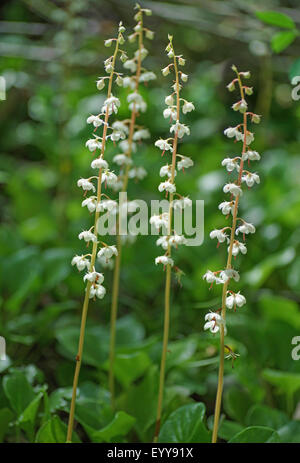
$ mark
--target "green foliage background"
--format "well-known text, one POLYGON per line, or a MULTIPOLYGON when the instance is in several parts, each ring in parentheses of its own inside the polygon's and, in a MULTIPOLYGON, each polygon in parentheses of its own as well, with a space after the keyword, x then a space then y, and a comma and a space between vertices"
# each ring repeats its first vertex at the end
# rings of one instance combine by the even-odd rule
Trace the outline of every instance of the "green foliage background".
MULTIPOLYGON (((207 1, 187 0, 167 2, 145 1, 143 6, 152 8, 154 13, 147 23, 157 32, 146 65, 158 73, 158 80, 143 90, 150 110, 140 119, 152 132, 152 141, 136 155, 137 162, 150 172, 143 182, 130 184, 130 198, 160 199, 157 189, 162 158, 152 144, 160 136, 164 137, 169 124, 162 117, 164 96, 169 93, 169 80, 161 77, 160 70, 167 61, 164 51, 168 33, 173 34, 176 50, 187 58, 186 70, 190 77, 183 96, 195 103, 196 111, 184 119, 192 131, 180 151, 194 159, 195 166, 178 179, 179 190, 193 199, 205 199, 205 239, 202 247, 179 249, 175 259, 184 273, 182 289, 174 280, 164 415, 160 438, 161 442, 209 442, 217 380, 218 338, 203 332, 204 313, 220 307, 220 288, 210 290, 201 278, 205 270, 223 268, 226 249, 217 250, 208 236, 210 230, 224 225, 224 217, 216 210, 223 197, 221 186, 227 177, 219 163, 225 156, 233 154, 234 144, 223 136, 223 129, 238 120, 230 109, 233 100, 224 87, 232 78, 230 67, 234 63, 242 70, 250 70, 255 91, 250 107, 264 117, 256 132, 255 148, 263 155, 258 168, 262 184, 243 196, 242 216, 256 225, 258 233, 248 240, 248 255, 236 261, 242 276, 239 286, 247 298, 247 305, 228 317, 229 336, 227 343, 241 354, 232 369, 230 361, 226 366, 223 418, 219 437, 234 442, 300 442, 300 362, 291 358, 292 338, 300 334, 299 180, 300 162, 300 105, 291 98, 291 77, 300 74, 297 1, 268 0, 263 8, 288 15, 291 21, 260 16, 261 1, 207 1)), ((133 25, 131 0, 15 1, 1 3, 0 73, 7 81, 7 98, 0 107, 1 256, 1 295, 0 334, 6 338, 8 359, 0 362, 0 440, 7 442, 64 442, 79 328, 83 288, 81 276, 70 265, 71 257, 83 249, 76 235, 91 222, 82 207, 76 180, 89 171, 90 155, 84 146, 89 133, 85 118, 99 107, 103 97, 95 91, 95 79, 103 73, 103 61, 108 54, 102 41, 113 34, 120 19, 128 29, 133 25)), ((152 440, 155 417, 162 328, 164 274, 153 264, 157 251, 155 237, 143 236, 124 251, 121 278, 116 367, 118 412, 114 414, 110 408, 107 381, 108 326, 111 296, 111 275, 106 276, 107 296, 103 301, 91 302, 76 418, 77 423, 75 440, 85 442, 143 442, 152 440)), ((107 154, 109 160, 117 150, 111 147, 107 154)), ((118 115, 127 116, 126 104, 118 115)), ((127 91, 121 90, 121 99, 125 100, 127 91)))

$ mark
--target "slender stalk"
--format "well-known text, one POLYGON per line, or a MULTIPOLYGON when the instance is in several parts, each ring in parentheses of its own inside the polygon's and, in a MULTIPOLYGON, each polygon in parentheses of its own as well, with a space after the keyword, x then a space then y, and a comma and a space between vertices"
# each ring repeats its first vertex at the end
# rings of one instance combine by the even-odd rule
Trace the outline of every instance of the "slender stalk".
MULTIPOLYGON (((121 265, 122 245, 122 241, 119 233, 119 223, 117 223, 117 249, 118 253, 116 257, 113 280, 110 328, 109 368, 108 379, 111 399, 111 403, 113 410, 115 407, 115 388, 114 369, 115 351, 116 329, 116 324, 118 307, 120 272, 121 265)), ((137 68, 135 78, 135 90, 138 91, 139 85, 139 80, 141 72, 141 65, 142 61, 141 56, 141 51, 143 47, 143 13, 141 9, 141 17, 140 21, 141 25, 141 29, 138 33, 138 48, 139 52, 137 62, 137 68)), ((129 125, 128 146, 128 150, 126 154, 130 159, 132 155, 132 148, 136 117, 137 117, 137 112, 135 102, 134 104, 129 125)), ((127 192, 129 164, 126 164, 121 192, 127 192)))
MULTIPOLYGON (((89 304, 90 291, 92 283, 88 282, 83 304, 81 322, 78 349, 76 357, 76 363, 72 391, 72 396, 69 417, 67 435, 67 442, 72 442, 72 437, 73 431, 76 400, 77 389, 82 360, 82 356, 84 344, 86 322, 89 304)), ((119 40, 117 39, 114 53, 112 61, 112 70, 109 77, 108 89, 107 94, 107 98, 110 98, 111 94, 112 86, 115 64, 119 46, 119 40)), ((108 107, 106 109, 104 122, 101 152, 102 157, 104 154, 106 143, 106 137, 108 125, 109 112, 108 107)), ((93 242, 90 266, 90 271, 93 271, 97 253, 97 242, 93 242)), ((101 199, 102 169, 99 170, 97 185, 97 204, 101 199)), ((93 230, 96 235, 97 224, 100 214, 96 208, 93 230)))
MULTIPOLYGON (((162 355, 161 360, 160 371, 159 386, 158 401, 156 421, 154 438, 154 442, 157 442, 160 429, 162 409, 165 378, 165 372, 167 351, 169 334, 170 316, 170 299, 171 277, 171 265, 168 263, 166 270, 165 295, 164 325, 162 355)), ((176 57, 174 52, 174 68, 176 83, 176 105, 177 121, 179 121, 180 115, 179 77, 176 57)), ((173 142, 172 164, 171 175, 171 182, 174 183, 175 174, 176 160, 178 137, 178 130, 175 134, 173 142)), ((170 192, 169 203, 169 212, 168 237, 170 237, 172 230, 172 218, 173 210, 172 203, 174 195, 170 192)), ((171 257, 171 245, 168 244, 167 256, 171 257)))
MULTIPOLYGON (((224 321, 220 328, 220 354, 219 367, 218 382, 215 406, 214 421, 212 439, 212 443, 217 443, 217 438, 222 398, 224 377, 224 345, 225 331, 226 309, 226 297, 228 285, 228 281, 223 285, 222 298, 222 307, 221 314, 224 321)), ((229 248, 227 261, 226 270, 231 269, 232 265, 232 252, 236 228, 237 218, 239 199, 239 195, 235 198, 233 214, 229 248)), ((243 119, 243 133, 244 137, 243 142, 242 155, 246 152, 247 118, 247 114, 244 112, 243 119)), ((241 187, 241 180, 244 162, 242 156, 241 160, 238 178, 237 185, 241 187)), ((244 99, 244 91, 239 73, 237 73, 237 77, 241 96, 241 99, 244 99)))

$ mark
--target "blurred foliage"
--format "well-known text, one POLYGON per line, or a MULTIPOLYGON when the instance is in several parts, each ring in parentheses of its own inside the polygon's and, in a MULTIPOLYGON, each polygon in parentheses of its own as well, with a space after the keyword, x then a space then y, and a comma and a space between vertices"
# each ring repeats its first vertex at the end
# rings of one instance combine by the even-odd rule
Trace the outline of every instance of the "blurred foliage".
MULTIPOLYGON (((205 199, 205 241, 199 248, 179 249, 176 258, 185 275, 182 279, 182 289, 174 280, 166 392, 160 442, 209 442, 217 380, 218 338, 203 332, 203 317, 207 310, 220 307, 220 289, 209 290, 201 280, 205 270, 224 267, 225 250, 217 250, 207 234, 225 222, 216 207, 222 198, 221 186, 226 177, 220 166, 221 160, 232 151, 233 144, 223 136, 224 128, 235 123, 235 116, 230 109, 233 97, 227 94, 225 86, 232 78, 230 68, 233 62, 242 70, 250 70, 255 93, 251 100, 252 108, 263 116, 262 124, 256 131, 256 148, 263 157, 258 169, 263 183, 242 198, 242 215, 257 226, 257 234, 249 240, 247 257, 236 260, 242 276, 239 286, 247 298, 247 306, 228 316, 229 337, 227 343, 240 353, 232 369, 230 361, 226 366, 224 403, 220 437, 230 442, 300 442, 300 363, 291 358, 292 338, 300 334, 300 281, 299 232, 300 108, 298 102, 292 100, 290 80, 300 69, 297 46, 300 19, 297 0, 266 0, 263 7, 258 0, 202 1, 180 0, 167 2, 145 1, 144 6, 154 9, 148 27, 157 31, 148 60, 148 68, 158 71, 166 63, 164 52, 168 32, 173 34, 176 47, 187 59, 187 71, 191 77, 183 95, 195 103, 196 110, 186 121, 192 130, 181 151, 195 160, 195 167, 180 178, 180 190, 193 199, 205 199), (280 13, 272 20, 262 14, 263 10, 280 13)), ((70 267, 71 256, 81 251, 77 236, 88 222, 76 184, 76 179, 89 171, 89 155, 84 145, 89 133, 85 120, 101 103, 103 97, 95 92, 95 80, 103 71, 103 61, 107 53, 102 40, 112 35, 120 19, 129 28, 133 25, 131 1, 111 0, 56 0, 15 0, 1 2, 0 72, 7 82, 7 99, 0 105, 1 133, 0 178, 1 186, 1 299, 0 334, 6 338, 8 359, 0 362, 2 381, 0 389, 0 440, 10 442, 64 442, 78 335, 83 287, 81 276, 70 267)), ((163 274, 154 264, 156 254, 155 237, 141 235, 133 246, 124 249, 121 283, 115 372, 118 383, 117 414, 111 411, 107 389, 107 363, 111 276, 106 276, 108 295, 102 302, 91 302, 76 416, 76 441, 111 442, 151 441, 154 428, 163 315, 163 274)), ((144 88, 145 98, 152 103, 141 119, 152 132, 152 141, 137 156, 137 162, 150 172, 143 182, 130 184, 130 198, 158 199, 158 175, 162 160, 152 143, 166 132, 167 126, 161 115, 165 95, 169 92, 168 83, 160 75, 151 89, 144 88)))

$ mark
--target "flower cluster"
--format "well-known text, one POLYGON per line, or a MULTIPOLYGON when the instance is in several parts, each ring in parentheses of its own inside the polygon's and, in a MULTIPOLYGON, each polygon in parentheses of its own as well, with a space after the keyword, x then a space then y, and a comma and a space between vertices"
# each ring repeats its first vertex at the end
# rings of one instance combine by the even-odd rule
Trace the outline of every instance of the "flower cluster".
POLYGON ((213 333, 218 332, 223 325, 225 333, 225 318, 226 308, 236 310, 237 307, 241 307, 246 304, 246 298, 241 294, 228 289, 231 280, 239 281, 239 273, 232 268, 232 258, 238 255, 247 253, 247 247, 245 243, 246 235, 255 233, 255 226, 238 216, 239 200, 243 193, 242 187, 245 183, 249 189, 260 182, 260 176, 255 172, 248 171, 251 162, 255 162, 260 160, 260 156, 258 152, 253 150, 250 146, 254 140, 254 134, 248 130, 248 122, 256 123, 260 123, 260 116, 248 111, 248 104, 246 100, 246 95, 251 95, 253 91, 251 87, 244 85, 243 80, 250 78, 250 72, 239 72, 235 66, 231 67, 237 76, 229 83, 227 87, 229 91, 233 91, 238 87, 241 97, 239 101, 233 104, 232 109, 241 113, 243 118, 243 122, 235 127, 230 127, 224 130, 224 134, 229 138, 234 138, 236 142, 241 142, 242 146, 241 155, 223 158, 222 165, 230 175, 236 172, 236 180, 231 179, 223 188, 223 192, 231 197, 227 200, 220 203, 219 209, 227 218, 231 216, 231 226, 226 226, 221 229, 215 229, 210 234, 210 239, 217 239, 217 246, 224 243, 227 245, 227 249, 228 255, 226 269, 214 272, 208 270, 203 277, 210 284, 219 284, 223 285, 223 299, 222 308, 215 312, 209 312, 205 317, 206 322, 203 329, 208 329, 213 333), (245 169, 245 163, 247 160, 247 169, 245 169))
POLYGON ((114 54, 104 61, 104 65, 107 76, 98 78, 96 85, 99 91, 105 88, 107 82, 107 95, 99 114, 91 115, 87 118, 87 123, 94 128, 92 137, 86 142, 86 146, 91 153, 95 156, 91 163, 91 169, 97 173, 88 178, 80 178, 77 183, 78 187, 82 188, 85 197, 82 203, 82 207, 86 207, 91 214, 94 214, 94 224, 89 230, 85 230, 78 234, 79 239, 85 241, 88 247, 92 242, 92 249, 91 253, 80 255, 76 255, 72 260, 72 265, 77 267, 79 271, 87 270, 82 280, 87 283, 86 290, 86 294, 88 298, 92 298, 96 297, 102 299, 106 292, 105 287, 101 284, 105 281, 102 273, 98 273, 95 269, 96 259, 103 266, 110 266, 111 258, 117 255, 117 251, 115 246, 110 246, 103 242, 97 240, 97 222, 101 212, 108 211, 115 211, 117 207, 117 202, 113 200, 102 191, 102 183, 105 188, 109 187, 113 188, 118 181, 118 177, 114 172, 110 170, 108 163, 104 158, 106 144, 109 140, 115 142, 121 139, 125 139, 125 133, 122 126, 113 122, 110 126, 109 119, 111 115, 117 114, 120 106, 120 100, 112 94, 112 86, 114 78, 118 86, 123 85, 123 79, 120 73, 115 70, 116 61, 119 53, 122 61, 125 52, 119 48, 124 42, 123 32, 126 30, 120 22, 117 38, 112 38, 105 41, 105 46, 109 47, 115 43, 114 54), (96 133, 100 127, 102 130, 102 135, 96 133), (88 192, 92 194, 87 197, 88 192))
POLYGON ((178 153, 178 146, 179 140, 190 133, 190 128, 180 121, 180 113, 187 114, 195 109, 193 103, 181 98, 180 93, 182 89, 181 82, 186 82, 188 78, 187 74, 183 73, 179 68, 185 65, 185 59, 180 55, 176 55, 173 47, 172 36, 169 36, 169 42, 166 49, 168 57, 171 59, 171 63, 162 70, 162 75, 167 76, 173 69, 175 76, 175 82, 172 86, 172 93, 165 98, 166 109, 163 112, 163 117, 170 120, 170 136, 166 139, 160 139, 155 142, 155 146, 162 151, 162 157, 166 152, 171 158, 160 170, 160 176, 163 180, 158 187, 159 192, 165 192, 166 198, 169 198, 169 211, 165 212, 160 215, 155 215, 150 218, 150 223, 159 230, 162 226, 167 232, 167 234, 159 238, 156 243, 159 246, 166 252, 155 259, 155 264, 173 267, 175 263, 171 257, 171 248, 186 244, 186 238, 182 235, 178 235, 172 228, 172 215, 174 209, 182 209, 187 206, 191 206, 192 201, 187 197, 180 195, 177 191, 175 181, 178 171, 182 171, 194 165, 192 159, 178 153))

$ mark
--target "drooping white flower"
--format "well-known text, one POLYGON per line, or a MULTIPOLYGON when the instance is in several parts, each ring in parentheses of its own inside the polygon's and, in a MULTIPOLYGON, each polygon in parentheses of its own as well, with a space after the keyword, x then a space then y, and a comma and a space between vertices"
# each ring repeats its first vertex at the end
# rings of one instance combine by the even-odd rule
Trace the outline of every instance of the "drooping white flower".
POLYGON ((72 267, 73 266, 76 265, 77 269, 80 271, 84 270, 86 268, 88 269, 90 265, 90 261, 85 257, 83 255, 79 256, 78 255, 74 256, 71 262, 72 267))
POLYGON ((91 164, 91 168, 94 169, 108 169, 108 165, 107 161, 102 158, 102 155, 101 157, 94 159, 91 164))
POLYGON ((95 284, 91 286, 90 291, 89 298, 91 299, 95 297, 101 299, 105 296, 106 292, 105 286, 104 288, 101 284, 95 284))
POLYGON ((239 170, 239 165, 238 161, 234 158, 224 158, 222 161, 222 166, 225 166, 228 172, 232 172, 235 168, 238 172, 239 170))
POLYGON ((98 116, 92 115, 87 118, 87 123, 90 124, 92 123, 94 126, 94 127, 98 127, 102 125, 105 122, 98 116))
POLYGON ((132 159, 128 156, 125 154, 118 154, 114 156, 113 161, 114 162, 118 165, 120 166, 123 165, 131 165, 132 163, 132 159))
POLYGON ((170 127, 170 133, 174 133, 175 134, 177 133, 178 138, 182 138, 185 134, 188 135, 190 135, 190 129, 186 125, 181 123, 178 121, 170 127))
POLYGON ((144 139, 149 139, 150 137, 150 133, 148 129, 141 129, 139 130, 138 130, 134 133, 133 138, 134 141, 138 141, 144 139))
POLYGON ((155 142, 155 146, 164 151, 172 150, 172 148, 171 144, 169 144, 167 140, 160 139, 155 142))
POLYGON ((186 156, 181 156, 180 154, 180 161, 178 161, 177 166, 178 170, 183 170, 187 168, 192 167, 194 164, 193 160, 190 158, 186 156))
POLYGON ((172 120, 176 120, 177 118, 177 113, 176 109, 172 107, 167 107, 163 112, 163 117, 166 119, 171 118, 172 120))
POLYGON ((145 72, 140 75, 139 82, 148 82, 156 79, 156 75, 151 71, 146 71, 148 72, 145 72))
POLYGON ((114 121, 112 125, 113 130, 122 132, 126 134, 130 133, 129 132, 128 126, 122 121, 116 120, 118 121, 114 121))
POLYGON ((207 272, 203 275, 203 279, 207 281, 207 283, 214 283, 217 279, 217 278, 216 274, 209 270, 207 270, 207 272))
POLYGON ((130 59, 126 60, 123 64, 123 65, 125 69, 129 69, 132 73, 136 71, 137 67, 136 62, 134 59, 130 59))
POLYGON ((77 186, 82 188, 85 191, 90 191, 95 192, 96 190, 92 182, 88 179, 87 179, 82 178, 77 181, 77 186))
POLYGON ((167 213, 163 213, 160 215, 153 215, 150 219, 149 221, 151 225, 154 225, 156 229, 160 229, 163 226, 167 228, 168 228, 169 220, 169 214, 167 213))
POLYGON ((223 243, 228 237, 226 233, 221 229, 222 230, 216 229, 210 232, 210 238, 212 239, 217 238, 217 239, 219 243, 223 243))
POLYGON ((90 196, 92 197, 87 198, 83 201, 82 202, 82 207, 87 207, 87 208, 91 214, 92 213, 96 210, 97 202, 97 198, 94 196, 90 196))
POLYGON ((158 190, 161 192, 165 191, 171 193, 171 194, 176 192, 176 187, 173 182, 168 181, 164 181, 166 182, 161 182, 159 186, 158 185, 158 190))
POLYGON ((236 282, 238 282, 240 278, 239 274, 236 270, 232 269, 226 269, 222 271, 221 270, 219 277, 225 284, 229 279, 233 278, 236 282))
POLYGON ((143 180, 147 175, 147 171, 141 166, 137 167, 135 167, 129 170, 128 174, 129 178, 135 178, 139 180, 143 180))
POLYGON ((165 97, 165 104, 169 106, 173 106, 174 104, 174 97, 172 94, 165 97))
POLYGON ((95 136, 96 137, 88 140, 87 141, 85 145, 91 152, 95 151, 97 149, 102 149, 102 141, 101 143, 100 138, 95 136))
POLYGON ((221 324, 224 324, 224 322, 220 314, 219 314, 215 312, 210 312, 205 315, 205 320, 206 322, 204 326, 204 330, 210 329, 209 330, 214 334, 218 332, 220 328, 221 324))
POLYGON ((163 264, 164 266, 169 265, 173 266, 174 264, 174 262, 172 258, 164 255, 163 256, 159 256, 155 258, 155 264, 163 264))
POLYGON ((97 212, 100 212, 107 211, 115 213, 118 205, 117 201, 116 201, 109 199, 104 199, 99 202, 97 206, 97 212))
POLYGON ((246 303, 246 299, 240 292, 236 293, 231 292, 229 296, 226 297, 226 307, 229 309, 231 309, 236 306, 241 307, 246 303))
POLYGON ((93 241, 91 242, 97 242, 97 238, 95 234, 89 231, 82 231, 78 236, 78 237, 81 241, 82 239, 87 242, 93 241))
POLYGON ((190 112, 196 109, 195 108, 195 107, 193 103, 191 102, 185 101, 183 107, 182 105, 182 110, 183 114, 185 114, 190 112))
POLYGON ((118 178, 113 172, 106 169, 102 174, 101 180, 102 184, 104 181, 107 186, 111 186, 114 184, 118 181, 118 178))
POLYGON ((119 130, 113 130, 113 131, 110 136, 110 137, 113 142, 117 142, 121 139, 123 139, 123 141, 126 137, 125 133, 123 131, 119 130))
POLYGON ((248 107, 247 102, 243 99, 232 105, 232 109, 235 111, 240 111, 238 112, 244 113, 246 111, 248 107))
MULTIPOLYGON (((172 175, 172 165, 167 165, 169 164, 162 166, 160 170, 160 175, 161 177, 168 176, 170 178, 172 175)), ((177 173, 175 170, 174 173, 175 177, 177 174, 177 173)))
POLYGON ((179 209, 183 209, 183 208, 192 206, 192 201, 190 198, 186 197, 181 197, 180 199, 176 199, 172 201, 172 208, 173 206, 174 210, 179 209))
POLYGON ((238 235, 240 233, 244 234, 255 233, 256 229, 254 225, 250 223, 243 221, 242 226, 241 224, 238 228, 237 226, 236 233, 238 235))
POLYGON ((242 195, 242 189, 237 185, 233 183, 227 183, 223 188, 224 193, 230 193, 234 196, 237 196, 242 195))
POLYGON ((106 99, 102 107, 101 112, 104 113, 108 112, 109 116, 110 115, 114 113, 117 113, 120 106, 120 100, 112 95, 110 97, 106 99))
POLYGON ((246 183, 248 187, 252 187, 255 183, 259 184, 260 182, 260 178, 258 174, 254 173, 246 172, 242 177, 242 182, 244 182, 246 183))
POLYGON ((220 209, 224 215, 233 214, 234 208, 234 201, 230 201, 230 202, 225 201, 221 203, 220 203, 218 207, 219 211, 220 209))
POLYGON ((156 243, 158 246, 162 246, 163 249, 166 250, 168 249, 168 244, 171 244, 169 245, 177 248, 178 245, 181 245, 186 244, 187 240, 186 239, 183 235, 179 235, 175 234, 176 235, 167 236, 163 236, 159 237, 156 243))
POLYGON ((118 252, 116 246, 112 245, 114 246, 103 246, 98 252, 97 256, 98 258, 105 257, 106 259, 110 259, 111 258, 115 255, 116 257, 118 254, 118 252))
MULTIPOLYGON (((245 244, 242 243, 236 240, 235 240, 232 246, 232 254, 233 256, 237 256, 239 253, 240 251, 242 254, 246 254, 247 253, 247 249, 245 245, 245 244)), ((231 247, 228 247, 228 253, 230 248, 231 247)))
POLYGON ((83 279, 85 283, 85 281, 88 281, 93 283, 95 282, 99 284, 102 284, 104 280, 104 275, 95 271, 91 272, 89 272, 85 274, 83 279))
POLYGON ((133 141, 130 145, 128 140, 123 140, 119 143, 119 147, 123 153, 126 153, 130 151, 130 149, 132 153, 135 153, 137 148, 136 147, 136 143, 134 142, 133 141))
POLYGON ((242 140, 243 134, 239 131, 239 127, 237 126, 235 127, 230 127, 224 130, 224 135, 228 137, 229 138, 233 138, 235 137, 237 141, 242 140))
POLYGON ((249 159, 251 161, 255 161, 255 160, 259 161, 261 158, 260 154, 256 151, 252 150, 247 150, 242 156, 242 158, 244 161, 249 159))

